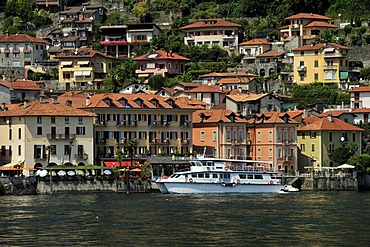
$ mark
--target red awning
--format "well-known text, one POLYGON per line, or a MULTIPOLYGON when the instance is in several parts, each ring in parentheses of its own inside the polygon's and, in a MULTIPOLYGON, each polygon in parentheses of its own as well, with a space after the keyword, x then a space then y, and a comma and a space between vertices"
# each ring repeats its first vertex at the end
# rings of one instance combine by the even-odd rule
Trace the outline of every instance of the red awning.
MULTIPOLYGON (((118 161, 110 162, 106 161, 105 163, 104 161, 105 166, 110 167, 118 167, 120 166, 120 162, 118 161)), ((122 161, 121 164, 122 167, 129 167, 131 166, 131 162, 129 161, 122 161)))

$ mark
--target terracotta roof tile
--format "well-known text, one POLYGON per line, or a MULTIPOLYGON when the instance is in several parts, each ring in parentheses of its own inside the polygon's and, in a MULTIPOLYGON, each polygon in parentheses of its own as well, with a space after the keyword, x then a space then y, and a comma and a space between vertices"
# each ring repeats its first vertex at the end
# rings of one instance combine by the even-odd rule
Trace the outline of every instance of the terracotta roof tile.
POLYGON ((321 130, 346 131, 364 131, 364 130, 360 128, 345 122, 337 118, 332 118, 331 122, 328 118, 324 118, 310 117, 312 118, 307 119, 309 118, 304 119, 305 126, 302 126, 297 129, 298 131, 321 130))
POLYGON ((327 44, 321 43, 317 43, 319 44, 311 45, 307 45, 303 46, 293 49, 293 51, 305 51, 314 50, 318 50, 330 47, 334 47, 335 48, 348 50, 352 48, 345 46, 343 46, 338 44, 332 43, 327 44))
POLYGON ((233 77, 235 78, 223 78, 219 80, 216 84, 216 85, 231 84, 247 84, 254 79, 251 80, 250 78, 246 77, 239 78, 233 77))
POLYGON ((239 46, 243 46, 256 45, 270 45, 271 43, 266 40, 268 39, 261 39, 255 38, 257 39, 254 39, 240 43, 239 46))
POLYGON ((285 53, 284 52, 280 52, 277 50, 270 50, 268 51, 263 53, 257 56, 258 58, 261 57, 276 57, 281 56, 285 53))
POLYGON ((0 36, 0 43, 37 43, 46 44, 50 44, 49 42, 43 39, 33 37, 26 34, 14 34, 12 35, 4 35, 0 36))
POLYGON ((354 113, 370 113, 370 108, 357 108, 352 111, 354 113))
POLYGON ((346 110, 330 110, 325 112, 319 114, 319 115, 316 116, 319 117, 326 117, 330 115, 332 115, 332 117, 338 117, 342 115, 343 114, 347 114, 356 115, 346 110))
POLYGON ((309 19, 326 20, 331 20, 331 18, 329 17, 317 14, 309 13, 299 13, 285 18, 285 20, 289 20, 304 19, 309 19))
POLYGON ((324 21, 313 21, 311 22, 305 26, 308 27, 323 27, 334 28, 338 28, 338 26, 334 25, 324 21))
POLYGON ((235 113, 230 110, 226 109, 211 109, 207 110, 198 110, 193 113, 193 123, 215 123, 224 122, 229 123, 234 122, 229 118, 234 115, 235 122, 238 123, 248 123, 246 122, 248 121, 241 117, 241 115, 235 113))
POLYGON ((156 50, 156 51, 149 53, 143 55, 135 58, 133 60, 137 61, 156 60, 179 60, 190 61, 190 59, 179 55, 175 53, 172 53, 161 50, 156 50))
POLYGON ((0 83, 1 85, 10 89, 17 90, 38 91, 41 91, 42 89, 38 86, 40 82, 33 81, 29 80, 17 80, 15 81, 0 81, 0 83))
POLYGON ((286 112, 292 120, 293 119, 294 119, 299 116, 303 114, 303 111, 299 110, 295 111, 290 111, 286 112))
POLYGON ((180 29, 184 30, 188 29, 201 28, 208 27, 206 28, 217 27, 241 27, 241 25, 223 20, 221 19, 205 19, 198 22, 191 24, 185 26, 180 28, 180 29))
POLYGON ((94 55, 99 55, 106 58, 110 58, 114 59, 114 57, 107 55, 101 52, 95 50, 89 47, 85 47, 87 48, 79 48, 78 50, 78 54, 69 55, 68 56, 66 52, 63 52, 59 55, 54 58, 61 59, 65 59, 82 58, 84 57, 89 58, 96 56, 94 55))
POLYGON ((224 91, 220 90, 220 87, 216 85, 210 85, 212 86, 206 85, 201 85, 197 87, 196 87, 186 91, 186 92, 193 93, 199 93, 204 92, 211 93, 209 92, 218 93, 225 93, 224 91))
POLYGON ((268 95, 269 95, 269 93, 257 94, 255 94, 250 92, 248 93, 241 93, 232 95, 228 95, 226 96, 236 102, 243 102, 254 101, 262 98, 268 95))
POLYGON ((361 87, 356 87, 350 90, 347 91, 349 92, 370 92, 370 86, 363 86, 361 87))

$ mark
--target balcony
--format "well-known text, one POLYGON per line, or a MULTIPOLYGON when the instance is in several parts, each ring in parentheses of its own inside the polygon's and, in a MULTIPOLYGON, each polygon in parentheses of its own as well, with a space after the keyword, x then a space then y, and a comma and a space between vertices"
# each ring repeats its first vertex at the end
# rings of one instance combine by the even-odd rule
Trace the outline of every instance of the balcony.
POLYGON ((125 127, 126 125, 126 120, 121 120, 123 121, 117 122, 117 126, 120 127, 125 127))
POLYGON ((74 134, 47 134, 47 139, 50 140, 72 140, 76 138, 76 135, 74 134))
POLYGON ((302 65, 302 66, 297 67, 297 71, 300 72, 306 72, 307 68, 307 67, 302 65))
POLYGON ((78 160, 87 160, 88 158, 88 154, 84 153, 86 154, 75 154, 75 159, 78 160))
POLYGON ((47 154, 34 154, 34 159, 37 160, 43 160, 47 159, 47 154))
POLYGON ((334 53, 329 52, 331 53, 324 53, 324 58, 342 58, 346 56, 341 53, 332 52, 334 53))
POLYGON ((188 138, 183 140, 182 139, 182 144, 186 145, 190 144, 190 139, 188 138))
POLYGON ((182 127, 187 127, 191 126, 191 121, 187 120, 180 123, 181 128, 182 127))
POLYGON ((169 145, 170 143, 170 139, 168 138, 166 138, 162 140, 162 144, 169 145))
POLYGON ((224 35, 222 36, 223 40, 234 40, 235 39, 235 35, 224 35))
POLYGON ((338 68, 338 66, 336 65, 326 65, 328 66, 324 66, 323 69, 326 70, 337 70, 338 68))

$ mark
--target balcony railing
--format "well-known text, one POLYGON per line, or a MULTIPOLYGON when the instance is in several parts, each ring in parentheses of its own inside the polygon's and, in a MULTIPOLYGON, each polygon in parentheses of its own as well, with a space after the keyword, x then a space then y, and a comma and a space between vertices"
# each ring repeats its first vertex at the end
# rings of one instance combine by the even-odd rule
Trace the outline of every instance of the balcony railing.
POLYGON ((75 159, 78 160, 87 160, 88 158, 88 154, 84 153, 86 154, 75 154, 75 159))
POLYGON ((298 68, 297 66, 297 71, 300 72, 304 72, 308 69, 307 68, 306 66, 299 66, 298 68))
POLYGON ((34 154, 34 159, 37 160, 43 160, 47 159, 47 154, 34 154))
POLYGON ((52 140, 72 140, 76 138, 76 135, 74 134, 47 134, 47 139, 52 140))

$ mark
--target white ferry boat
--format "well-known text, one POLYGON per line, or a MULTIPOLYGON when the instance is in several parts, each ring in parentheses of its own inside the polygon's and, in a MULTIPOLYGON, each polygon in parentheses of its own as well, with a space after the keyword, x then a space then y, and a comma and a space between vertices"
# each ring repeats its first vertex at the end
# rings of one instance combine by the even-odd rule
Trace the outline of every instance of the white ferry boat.
POLYGON ((284 184, 281 183, 281 179, 277 177, 277 173, 268 171, 261 164, 266 162, 247 160, 222 159, 210 158, 200 158, 190 161, 190 170, 177 172, 168 177, 164 176, 156 180, 157 188, 163 193, 278 193, 284 188, 284 184), (260 165, 257 167, 252 165, 258 164, 260 165))

